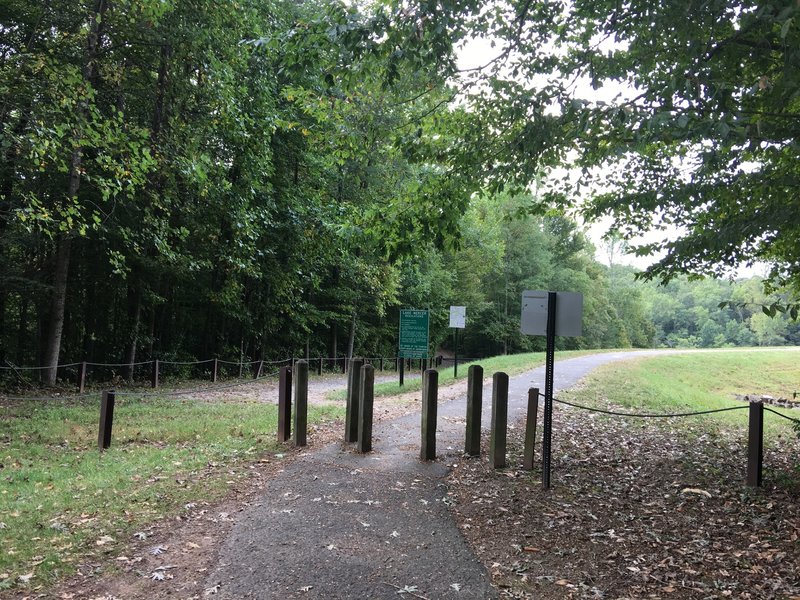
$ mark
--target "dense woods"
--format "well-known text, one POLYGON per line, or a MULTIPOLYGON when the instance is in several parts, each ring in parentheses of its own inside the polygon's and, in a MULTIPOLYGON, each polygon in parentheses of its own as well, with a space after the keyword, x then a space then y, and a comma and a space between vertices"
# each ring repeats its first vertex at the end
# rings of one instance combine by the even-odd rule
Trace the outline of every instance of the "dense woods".
MULTIPOLYGON (((582 347, 701 346, 798 343, 798 325, 774 307, 791 314, 795 248, 791 232, 761 252, 776 225, 796 222, 796 185, 777 210, 774 196, 797 167, 778 139, 771 146, 771 188, 757 197, 777 215, 754 209, 753 230, 697 220, 691 244, 666 246, 668 259, 650 274, 671 278, 681 271, 698 273, 716 259, 731 267, 757 257, 776 265, 765 291, 760 283, 690 282, 674 278, 666 289, 634 280, 631 268, 600 265, 590 242, 565 207, 572 201, 541 182, 571 147, 583 147, 583 167, 600 162, 609 147, 571 145, 577 118, 596 139, 606 112, 565 100, 561 112, 546 109, 556 96, 532 95, 507 75, 556 17, 547 3, 510 3, 511 14, 498 9, 489 20, 476 20, 481 2, 376 3, 363 8, 327 1, 240 0, 233 2, 138 0, 46 1, 6 0, 0 12, 0 364, 47 365, 42 381, 53 383, 56 364, 81 360, 130 363, 147 359, 268 358, 394 354, 399 307, 431 308, 433 344, 448 347, 447 307, 466 304, 469 323, 461 352, 477 356, 535 348, 541 342, 518 334, 521 290, 542 288, 580 291, 585 294, 585 337, 562 342, 582 347), (455 58, 459 42, 478 35, 495 35, 503 58, 490 69, 459 75, 455 58), (758 251, 731 257, 724 253, 748 235, 758 251), (703 257, 702 262, 680 263, 681 251, 703 257), (716 247, 703 231, 726 232, 716 247), (697 249, 700 242, 715 250, 707 256, 697 249)), ((649 161, 636 181, 645 182, 656 155, 669 156, 651 125, 636 143, 649 161)), ((646 226, 642 213, 657 213, 658 197, 636 196, 623 185, 631 223, 646 226)), ((760 139, 776 133, 797 102, 796 97, 760 130, 760 139)), ((767 13, 785 41, 796 38, 797 27, 780 28, 790 16, 767 13)), ((603 194, 589 212, 623 214, 610 196, 603 194)), ((736 119, 723 130, 725 153, 736 152, 736 119)), ((718 218, 731 213, 731 181, 716 180, 726 194, 718 218)), ((698 187, 670 197, 700 206, 698 187)), ((691 119, 679 126, 696 136, 713 134, 691 119)), ((791 71, 766 75, 780 93, 791 71)), ((575 3, 584 26, 594 18, 582 3, 575 3)), ((629 131, 606 131, 618 146, 629 131)), ((757 164, 761 154, 754 151, 742 159, 757 164)), ((617 222, 622 236, 634 231, 617 222)), ((528 67, 545 69, 545 59, 528 67)))

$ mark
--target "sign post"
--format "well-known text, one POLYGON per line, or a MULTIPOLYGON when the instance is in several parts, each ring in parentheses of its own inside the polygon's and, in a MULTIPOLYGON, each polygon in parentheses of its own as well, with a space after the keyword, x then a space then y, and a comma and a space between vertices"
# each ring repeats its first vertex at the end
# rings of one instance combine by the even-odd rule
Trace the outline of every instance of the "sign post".
MULTIPOLYGON (((427 359, 429 352, 429 311, 426 309, 422 310, 412 309, 400 309, 399 338, 399 350, 398 354, 401 359, 410 358, 427 359)), ((401 372, 400 386, 402 384, 402 370, 401 372)))
POLYGON ((465 328, 466 314, 466 307, 462 306, 450 306, 450 321, 449 326, 454 329, 454 380, 457 376, 458 356, 458 330, 465 328))
POLYGON ((582 323, 583 299, 580 293, 525 290, 522 296, 521 333, 529 335, 546 335, 545 398, 543 420, 542 461, 542 484, 545 489, 550 489, 552 422, 554 363, 555 336, 578 337, 582 335, 582 323))

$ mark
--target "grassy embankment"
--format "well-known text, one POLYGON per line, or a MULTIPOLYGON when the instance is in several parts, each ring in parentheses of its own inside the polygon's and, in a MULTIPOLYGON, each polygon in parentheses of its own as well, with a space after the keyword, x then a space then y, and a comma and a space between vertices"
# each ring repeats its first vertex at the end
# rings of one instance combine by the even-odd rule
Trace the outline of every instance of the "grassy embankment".
MULTIPOLYGON (((606 365, 598 369, 586 378, 583 385, 560 394, 560 398, 580 404, 661 413, 697 411, 743 406, 734 395, 764 394, 779 398, 791 398, 795 391, 800 392, 800 348, 790 348, 762 350, 744 349, 716 350, 642 358, 606 365)), ((739 429, 746 435, 748 418, 747 409, 691 418, 739 429)), ((766 412, 765 417, 765 443, 779 443, 781 436, 792 435, 791 422, 766 412)), ((783 414, 800 419, 800 410, 769 407, 783 414)))
MULTIPOLYGON (((247 464, 282 448, 276 443, 277 413, 276 406, 259 402, 214 402, 169 398, 117 398, 111 448, 101 454, 97 449, 99 406, 98 396, 78 401, 12 402, 0 408, 0 590, 21 585, 34 589, 73 572, 79 563, 89 563, 94 555, 113 551, 115 546, 124 545, 137 530, 161 518, 180 513, 186 503, 213 501, 224 496, 230 485, 247 478, 247 464)), ((341 416, 341 410, 331 407, 310 407, 309 423, 341 416)))

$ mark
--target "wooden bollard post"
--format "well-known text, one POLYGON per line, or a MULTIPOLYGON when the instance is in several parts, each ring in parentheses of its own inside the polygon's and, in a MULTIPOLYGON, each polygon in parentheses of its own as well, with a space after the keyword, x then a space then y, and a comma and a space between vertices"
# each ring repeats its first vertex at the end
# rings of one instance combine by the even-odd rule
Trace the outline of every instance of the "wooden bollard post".
POLYGON ((218 358, 214 358, 216 359, 213 359, 212 372, 212 383, 216 383, 218 378, 219 368, 219 362, 218 358))
POLYGON ((436 456, 436 438, 437 416, 438 386, 438 371, 434 370, 426 370, 423 375, 422 406, 421 439, 421 449, 420 456, 421 460, 435 460, 436 456))
POLYGON ((280 368, 279 375, 278 406, 278 424, 277 439, 279 443, 286 442, 290 436, 292 411, 291 406, 292 382, 292 369, 288 365, 280 368))
POLYGON ((468 371, 467 407, 466 420, 466 430, 465 453, 471 456, 480 456, 481 419, 482 409, 483 375, 483 368, 479 365, 471 365, 468 371))
POLYGON ((360 372, 364 362, 361 358, 352 358, 350 362, 347 381, 346 413, 345 420, 345 442, 356 442, 358 438, 359 395, 360 372))
POLYGON ((508 375, 502 372, 496 372, 493 377, 493 384, 489 459, 494 468, 504 468, 506 464, 506 451, 508 408, 508 388, 509 380, 508 375))
POLYGON ((751 487, 760 487, 762 483, 763 447, 763 419, 764 409, 763 402, 751 402, 749 406, 748 458, 746 484, 751 487))
POLYGON ((365 365, 360 368, 359 387, 359 406, 357 440, 357 450, 362 453, 366 453, 372 451, 372 436, 373 414, 374 390, 374 367, 371 365, 365 365))
POLYGON ((103 391, 101 395, 100 418, 99 422, 98 447, 101 451, 110 447, 112 431, 115 400, 115 393, 112 389, 111 391, 103 391))
POLYGON ((85 385, 87 370, 87 362, 85 361, 80 364, 78 372, 77 381, 77 388, 79 394, 83 394, 85 389, 85 385))
POLYGON ((153 366, 151 376, 151 386, 154 390, 159 387, 159 360, 155 359, 153 362, 153 366))
POLYGON ((538 388, 530 388, 528 394, 528 399, 524 449, 523 470, 533 470, 535 442, 536 440, 536 434, 538 411, 538 400, 539 392, 538 388))
POLYGON ((299 447, 306 446, 307 442, 308 385, 308 379, 309 375, 308 362, 304 360, 299 360, 295 363, 294 376, 295 389, 294 400, 294 418, 293 425, 294 445, 299 447))

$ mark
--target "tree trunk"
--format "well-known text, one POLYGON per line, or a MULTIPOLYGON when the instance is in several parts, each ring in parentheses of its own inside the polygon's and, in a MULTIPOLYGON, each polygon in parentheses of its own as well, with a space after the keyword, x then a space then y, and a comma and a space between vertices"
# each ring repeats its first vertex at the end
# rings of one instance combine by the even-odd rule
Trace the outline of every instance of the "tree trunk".
POLYGON ((68 272, 71 249, 71 239, 68 234, 63 234, 58 238, 55 262, 53 289, 50 305, 49 319, 45 347, 43 378, 45 385, 55 385, 57 374, 57 370, 64 320, 68 272))
POLYGON ((129 382, 133 383, 134 375, 134 363, 136 362, 137 346, 138 346, 142 304, 142 287, 141 282, 133 289, 129 289, 129 293, 132 300, 129 311, 131 325, 130 330, 129 346, 126 356, 126 362, 128 366, 127 375, 129 382))
MULTIPOLYGON (((46 337, 43 376, 45 385, 55 385, 63 329, 71 246, 70 232, 60 234, 57 241, 52 297, 50 304, 50 311, 46 337)), ((90 86, 95 72, 95 61, 98 51, 103 15, 107 8, 107 0, 96 0, 95 7, 90 19, 90 25, 87 37, 87 52, 83 70, 84 85, 90 86)), ((70 200, 76 196, 80 187, 83 152, 82 147, 76 146, 71 155, 68 184, 66 197, 70 200)), ((84 120, 88 118, 88 101, 83 101, 80 111, 84 120)))
POLYGON ((352 316, 350 330, 348 343, 347 358, 349 361, 353 356, 355 335, 356 329, 356 310, 354 307, 352 316))
POLYGON ((331 357, 336 361, 338 350, 338 329, 336 323, 333 323, 331 327, 332 335, 332 353, 331 357))

